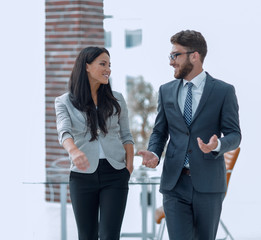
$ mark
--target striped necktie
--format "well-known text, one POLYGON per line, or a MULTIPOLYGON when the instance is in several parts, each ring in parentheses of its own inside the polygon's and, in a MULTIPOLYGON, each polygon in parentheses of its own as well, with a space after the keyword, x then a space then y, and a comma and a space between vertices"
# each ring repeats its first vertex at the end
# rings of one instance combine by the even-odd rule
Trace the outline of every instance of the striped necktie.
POLYGON ((188 86, 188 89, 186 98, 184 107, 184 111, 183 115, 186 123, 188 127, 191 123, 192 119, 192 91, 193 83, 189 82, 185 84, 189 85, 188 86))
MULTIPOLYGON (((185 84, 189 85, 188 86, 188 88, 187 95, 185 101, 183 117, 184 117, 185 122, 187 125, 188 127, 191 123, 192 119, 192 91, 193 83, 189 82, 185 84)), ((187 166, 189 162, 189 155, 187 152, 185 158, 184 162, 184 166, 187 166)))

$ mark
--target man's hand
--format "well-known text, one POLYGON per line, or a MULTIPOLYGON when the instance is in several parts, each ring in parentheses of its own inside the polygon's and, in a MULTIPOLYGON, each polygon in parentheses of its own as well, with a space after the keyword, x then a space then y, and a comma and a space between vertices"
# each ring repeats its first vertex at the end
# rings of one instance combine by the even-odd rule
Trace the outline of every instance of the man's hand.
POLYGON ((159 160, 152 152, 144 150, 142 150, 137 153, 143 157, 143 160, 142 164, 146 166, 147 167, 151 168, 155 168, 158 164, 159 160))
POLYGON ((199 148, 200 148, 202 152, 207 153, 211 152, 212 151, 217 148, 218 144, 218 139, 216 135, 214 135, 210 138, 209 143, 205 144, 199 137, 197 139, 199 148))
POLYGON ((70 153, 70 157, 71 156, 73 162, 78 169, 81 170, 85 171, 90 165, 88 160, 85 154, 77 148, 73 149, 70 153))

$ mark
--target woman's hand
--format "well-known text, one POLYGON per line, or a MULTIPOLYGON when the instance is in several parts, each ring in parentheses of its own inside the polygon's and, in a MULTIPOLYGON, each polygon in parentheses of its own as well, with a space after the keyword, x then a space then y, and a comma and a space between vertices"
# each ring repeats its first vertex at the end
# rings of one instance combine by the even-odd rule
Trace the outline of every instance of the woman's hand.
POLYGON ((133 164, 131 165, 127 165, 126 167, 130 174, 131 175, 134 169, 133 164))
POLYGON ((133 171, 134 167, 133 168, 134 153, 134 149, 133 144, 128 143, 123 145, 126 152, 126 167, 130 174, 131 175, 133 171))
POLYGON ((71 153, 69 153, 75 166, 80 170, 86 171, 89 167, 90 165, 88 160, 85 154, 77 148, 74 149, 69 152, 71 153))
POLYGON ((74 143, 73 139, 72 138, 68 138, 63 142, 63 146, 65 149, 69 154, 74 164, 79 170, 85 171, 88 169, 90 165, 88 160, 85 154, 81 151, 79 149, 74 143))

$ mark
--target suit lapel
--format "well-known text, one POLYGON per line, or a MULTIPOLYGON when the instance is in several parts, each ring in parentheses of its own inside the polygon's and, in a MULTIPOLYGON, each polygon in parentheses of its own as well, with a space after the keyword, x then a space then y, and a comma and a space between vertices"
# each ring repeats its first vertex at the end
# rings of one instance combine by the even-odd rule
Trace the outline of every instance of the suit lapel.
POLYGON ((206 82, 204 88, 199 104, 193 117, 191 124, 193 123, 193 122, 197 117, 203 108, 206 103, 209 96, 212 90, 214 85, 214 81, 212 77, 208 74, 207 75, 206 82))
POLYGON ((177 122, 182 123, 184 123, 182 127, 182 125, 178 125, 181 127, 187 128, 187 126, 184 119, 182 110, 181 110, 178 102, 178 98, 179 90, 181 86, 183 83, 183 81, 181 80, 177 81, 175 81, 173 87, 173 89, 171 89, 173 98, 174 101, 172 101, 174 105, 174 109, 172 109, 178 111, 177 117, 178 115, 179 117, 179 119, 177 119, 177 122))
POLYGON ((183 118, 183 115, 180 109, 178 102, 178 96, 180 85, 182 84, 182 80, 178 81, 173 82, 175 83, 174 87, 173 92, 174 101, 173 101, 175 109, 178 109, 182 118, 183 118))

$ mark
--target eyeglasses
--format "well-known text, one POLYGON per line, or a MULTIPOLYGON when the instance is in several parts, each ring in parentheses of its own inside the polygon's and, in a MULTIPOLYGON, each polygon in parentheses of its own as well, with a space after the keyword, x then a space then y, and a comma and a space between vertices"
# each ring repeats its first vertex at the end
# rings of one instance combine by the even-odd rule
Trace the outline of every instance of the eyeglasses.
POLYGON ((169 60, 176 60, 178 56, 185 54, 190 54, 196 52, 194 51, 189 51, 191 52, 179 53, 173 53, 169 55, 169 60))

